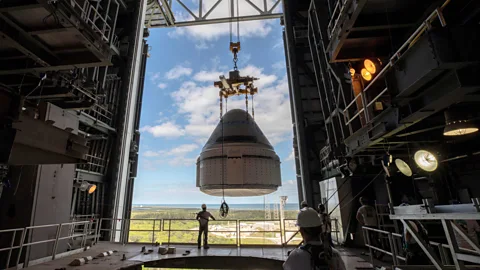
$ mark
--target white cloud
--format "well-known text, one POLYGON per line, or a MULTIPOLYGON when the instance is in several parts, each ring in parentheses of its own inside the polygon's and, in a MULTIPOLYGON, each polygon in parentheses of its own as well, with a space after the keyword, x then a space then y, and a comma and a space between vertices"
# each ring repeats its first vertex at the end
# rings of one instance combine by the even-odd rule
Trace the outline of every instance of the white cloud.
POLYGON ((281 70, 286 68, 286 62, 284 61, 279 61, 275 63, 272 66, 273 69, 277 70, 281 70))
POLYGON ((294 185, 295 183, 295 181, 293 180, 289 180, 285 182, 290 185, 294 185))
POLYGON ((188 154, 194 151, 200 147, 196 144, 183 144, 168 150, 152 151, 147 151, 143 153, 143 156, 150 158, 155 157, 158 159, 152 160, 145 160, 146 167, 144 168, 151 170, 155 168, 155 165, 160 165, 167 164, 173 166, 190 166, 196 163, 196 158, 192 157, 187 157, 188 154))
MULTIPOLYGON (((222 73, 216 70, 212 71, 204 70, 197 73, 193 76, 192 80, 184 82, 179 89, 171 94, 180 115, 183 115, 188 122, 183 128, 185 135, 194 137, 196 142, 203 142, 209 137, 219 120, 218 90, 211 86, 211 81, 217 76, 222 73)), ((291 137, 292 126, 288 93, 288 85, 286 76, 279 80, 277 76, 265 73, 263 68, 250 65, 240 69, 241 74, 245 76, 247 75, 259 78, 254 84, 259 88, 259 92, 255 97, 255 119, 259 126, 266 135, 272 144, 286 140, 291 137)), ((238 108, 245 109, 244 97, 231 97, 228 102, 228 109, 238 108)))
POLYGON ((160 83, 156 86, 161 89, 165 89, 167 86, 168 85, 164 83, 160 83))
POLYGON ((295 158, 293 148, 291 152, 289 155, 285 160, 286 161, 293 161, 295 158))
POLYGON ((189 153, 190 153, 199 148, 200 147, 196 144, 185 144, 178 146, 169 150, 153 151, 148 151, 144 152, 143 156, 148 157, 169 156, 183 157, 184 156, 189 153))
POLYGON ((216 70, 208 71, 203 70, 195 74, 193 78, 195 81, 204 82, 209 82, 218 81, 220 75, 226 75, 228 76, 227 72, 217 71, 216 70))
POLYGON ((283 38, 279 38, 281 39, 278 39, 276 43, 273 45, 272 49, 279 49, 283 48, 284 44, 283 38))
POLYGON ((160 72, 157 72, 153 73, 149 73, 149 77, 151 82, 155 83, 160 77, 161 76, 160 72))
POLYGON ((178 137, 182 136, 186 133, 185 132, 181 127, 177 125, 173 122, 166 122, 159 125, 151 126, 145 126, 140 129, 141 132, 146 132, 150 133, 155 137, 178 137))
POLYGON ((178 65, 167 72, 166 71, 165 77, 170 80, 177 79, 183 76, 186 76, 191 75, 193 70, 191 68, 185 67, 181 65, 178 65))
POLYGON ((183 155, 187 153, 189 153, 193 151, 199 147, 197 144, 184 144, 172 149, 168 152, 168 155, 183 155))
POLYGON ((246 65, 250 62, 252 55, 249 53, 240 53, 238 57, 239 59, 239 65, 242 66, 246 65))
POLYGON ((168 161, 168 164, 172 166, 187 166, 187 167, 195 164, 197 159, 195 158, 188 158, 181 156, 180 157, 176 157, 168 161))
POLYGON ((147 150, 149 151, 144 152, 143 156, 148 157, 155 157, 159 155, 159 152, 154 152, 156 151, 147 150))
MULTIPOLYGON (((174 38, 185 36, 197 43, 200 41, 211 41, 216 40, 223 36, 228 36, 230 33, 230 23, 223 23, 221 24, 215 24, 192 26, 177 28, 168 33, 169 37, 174 38)), ((261 37, 266 37, 272 30, 272 25, 275 23, 279 23, 275 20, 258 20, 254 21, 240 22, 240 38, 261 37)), ((228 17, 230 12, 229 3, 231 1, 222 1, 209 15, 209 19, 228 17)), ((239 7, 238 11, 240 16, 253 15, 258 15, 258 12, 250 5, 245 1, 239 1, 239 7)), ((190 21, 195 19, 191 15, 185 12, 175 12, 176 21, 190 21)), ((203 6, 204 14, 218 1, 216 0, 203 0, 203 6)), ((261 9, 263 9, 263 0, 251 0, 261 9)), ((275 1, 273 0, 267 0, 267 7, 270 8, 275 1)), ((233 28, 235 35, 234 41, 236 39, 236 24, 234 21, 233 28)), ((198 5, 193 9, 198 11, 198 5)), ((276 11, 278 11, 280 5, 279 4, 276 11)))
POLYGON ((195 48, 199 50, 205 50, 210 48, 214 46, 212 44, 208 44, 204 41, 200 41, 199 43, 195 44, 195 48))

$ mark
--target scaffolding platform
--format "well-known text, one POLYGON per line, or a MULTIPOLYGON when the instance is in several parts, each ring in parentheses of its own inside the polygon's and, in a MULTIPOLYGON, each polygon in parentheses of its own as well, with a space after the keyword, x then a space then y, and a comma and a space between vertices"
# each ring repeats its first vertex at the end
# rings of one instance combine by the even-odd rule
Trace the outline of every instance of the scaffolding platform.
MULTIPOLYGON (((282 264, 288 256, 288 252, 292 247, 257 246, 247 247, 219 246, 211 246, 209 250, 199 249, 193 245, 171 245, 171 247, 176 247, 176 253, 172 254, 162 255, 158 253, 158 247, 142 244, 125 244, 101 242, 86 251, 77 250, 61 254, 53 261, 40 262, 42 261, 32 262, 28 268, 33 270, 70 269, 78 269, 78 266, 69 266, 70 262, 77 258, 82 258, 88 256, 96 257, 101 253, 111 251, 116 251, 111 255, 104 257, 97 258, 81 266, 82 270, 113 269, 141 269, 142 265, 146 267, 173 268, 203 268, 226 269, 246 269, 254 263, 257 269, 282 269, 282 264), (143 246, 146 247, 147 254, 141 252, 143 246), (122 260, 124 253, 127 260, 122 260), (186 251, 190 251, 190 254, 184 255, 186 251), (147 253, 150 248, 153 252, 147 253)), ((339 251, 347 269, 367 269, 371 268, 371 264, 365 258, 361 258, 354 250, 340 248, 339 251)))

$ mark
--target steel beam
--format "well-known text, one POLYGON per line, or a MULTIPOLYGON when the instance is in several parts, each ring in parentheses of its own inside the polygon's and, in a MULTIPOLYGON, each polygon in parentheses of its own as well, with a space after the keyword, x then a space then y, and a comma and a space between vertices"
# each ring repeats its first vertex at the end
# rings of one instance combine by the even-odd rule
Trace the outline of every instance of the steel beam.
POLYGON ((100 121, 85 113, 86 112, 81 112, 79 116, 79 121, 84 124, 88 126, 92 127, 103 133, 108 134, 111 132, 115 132, 116 131, 115 129, 100 121))
POLYGON ((70 70, 78 68, 86 68, 100 66, 109 66, 113 64, 109 61, 104 61, 102 62, 95 62, 80 64, 72 64, 53 66, 38 67, 26 68, 11 70, 1 70, 0 68, 0 75, 22 74, 27 73, 40 73, 49 71, 53 71, 70 70))
POLYGON ((296 138, 298 155, 295 157, 298 162, 302 192, 302 197, 310 205, 314 204, 312 181, 310 174, 308 154, 308 150, 305 138, 305 129, 303 109, 301 98, 301 93, 302 89, 300 85, 298 73, 297 48, 294 38, 294 12, 291 7, 295 5, 295 0, 284 0, 285 22, 284 40, 287 62, 287 73, 289 77, 289 90, 291 99, 290 100, 292 108, 292 120, 294 124, 294 135, 296 138))
MULTIPOLYGON (((480 214, 478 213, 456 213, 452 214, 452 213, 439 214, 435 213, 437 214, 405 214, 393 215, 389 215, 389 218, 393 220, 442 220, 440 219, 451 220, 455 219, 462 220, 478 220, 480 214)), ((397 208, 396 206, 395 209, 397 208)))
POLYGON ((433 264, 438 270, 442 270, 443 266, 431 248, 427 246, 415 230, 414 230, 409 222, 402 219, 401 221, 403 225, 411 235, 424 252, 425 254, 430 260, 433 264))
MULTIPOLYGON (((180 27, 200 25, 216 24, 223 23, 227 23, 233 20, 236 21, 237 19, 242 22, 246 21, 250 21, 270 19, 277 19, 282 17, 284 15, 281 13, 276 13, 272 14, 258 15, 243 16, 232 18, 225 17, 227 18, 205 19, 200 19, 192 21, 177 22, 175 23, 174 27, 180 27)), ((160 28, 173 27, 173 26, 167 25, 152 25, 148 27, 151 28, 160 28)), ((154 22, 155 20, 150 21, 154 22)))
MULTIPOLYGON (((44 67, 54 64, 58 61, 56 57, 46 52, 45 48, 38 47, 38 42, 27 35, 23 34, 21 29, 10 24, 11 22, 8 18, 1 14, 0 15, 0 38, 4 40, 2 41, 26 55, 39 64, 44 67)), ((11 67, 4 67, 9 69, 11 67)))
POLYGON ((264 2, 263 9, 249 0, 237 0, 244 4, 249 5, 255 10, 257 14, 248 14, 250 15, 241 14, 232 3, 236 3, 231 0, 217 0, 209 10, 203 15, 203 1, 199 1, 198 14, 195 13, 182 2, 182 0, 175 0, 179 4, 179 8, 189 14, 195 20, 179 21, 177 22, 173 16, 172 9, 172 5, 167 3, 165 0, 157 0, 157 2, 149 6, 147 12, 145 23, 147 27, 152 28, 175 27, 191 26, 232 22, 239 21, 246 21, 270 19, 274 19, 282 17, 283 13, 273 13, 282 0, 276 0, 270 9, 267 8, 266 2, 264 2), (229 15, 221 18, 209 18, 210 14, 215 10, 219 9, 218 5, 224 1, 231 1, 231 10, 227 10, 229 15), (237 11, 237 16, 235 16, 235 11, 237 11))

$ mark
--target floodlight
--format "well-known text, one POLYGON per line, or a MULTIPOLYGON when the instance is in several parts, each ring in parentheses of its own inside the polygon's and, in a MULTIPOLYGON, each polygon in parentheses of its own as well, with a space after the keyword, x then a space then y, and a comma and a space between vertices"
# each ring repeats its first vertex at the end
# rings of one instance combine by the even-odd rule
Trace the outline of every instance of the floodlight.
POLYGON ((438 166, 438 161, 436 157, 430 152, 426 150, 419 150, 414 154, 414 158, 415 162, 419 168, 420 167, 423 170, 428 172, 432 172, 436 170, 438 166))
POLYGON ((361 75, 363 79, 367 81, 371 81, 373 76, 372 75, 367 69, 363 68, 362 70, 361 68, 361 75))
POLYGON ((446 124, 443 135, 446 136, 459 136, 473 133, 478 132, 479 128, 475 124, 474 122, 470 120, 469 114, 458 110, 452 109, 453 110, 448 110, 444 112, 446 124))
POLYGON ((350 67, 349 71, 352 77, 354 76, 356 72, 355 69, 351 68, 350 67))
POLYGON ((408 177, 411 177, 413 173, 410 167, 406 162, 401 159, 395 159, 395 164, 398 170, 403 174, 408 177))
POLYGON ((367 71, 372 74, 375 74, 377 70, 376 65, 373 61, 369 59, 365 59, 364 62, 364 66, 367 71))
POLYGON ((73 186, 80 189, 80 191, 87 191, 89 195, 90 193, 91 195, 94 191, 95 192, 97 186, 94 184, 90 184, 90 183, 86 181, 81 181, 83 182, 76 182, 73 186))

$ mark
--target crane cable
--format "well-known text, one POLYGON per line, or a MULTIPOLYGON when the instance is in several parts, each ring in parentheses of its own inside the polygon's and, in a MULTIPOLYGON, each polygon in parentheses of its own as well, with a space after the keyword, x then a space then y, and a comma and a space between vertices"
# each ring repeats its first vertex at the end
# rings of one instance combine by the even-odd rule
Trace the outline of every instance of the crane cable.
MULTIPOLYGON (((222 179, 222 199, 220 208, 219 213, 222 218, 226 218, 228 216, 229 208, 229 207, 225 200, 225 190, 224 185, 225 173, 226 163, 225 165, 224 146, 224 128, 223 109, 222 105, 223 101, 223 97, 221 91, 220 94, 220 114, 221 130, 222 142, 221 147, 222 169, 221 177, 222 179)), ((228 105, 227 100, 228 100, 226 97, 226 102, 228 105)))
MULTIPOLYGON (((383 172, 383 168, 368 184, 349 201, 346 203, 341 207, 339 208, 341 209, 349 204, 353 201, 365 191, 382 173, 383 172)), ((340 205, 352 191, 351 189, 339 202, 328 214, 331 215, 336 208, 340 206, 340 205)))

